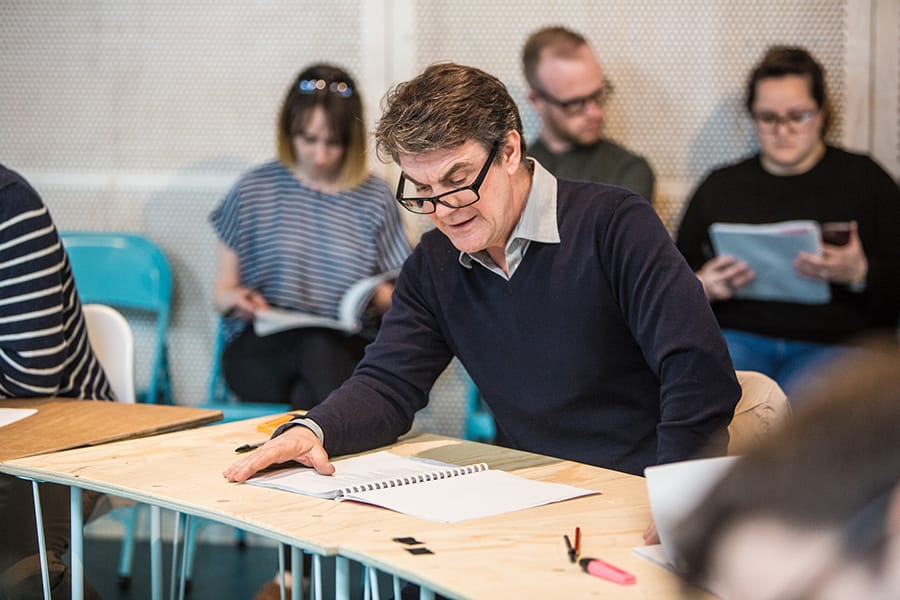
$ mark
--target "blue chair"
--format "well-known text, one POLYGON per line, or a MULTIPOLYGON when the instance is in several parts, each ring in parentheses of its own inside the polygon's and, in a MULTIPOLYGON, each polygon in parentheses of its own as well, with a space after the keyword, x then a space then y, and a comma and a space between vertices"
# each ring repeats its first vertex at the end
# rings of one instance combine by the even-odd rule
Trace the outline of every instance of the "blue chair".
POLYGON ((156 330, 149 381, 146 387, 138 392, 138 402, 173 404, 166 346, 166 338, 169 321, 172 290, 172 272, 168 261, 161 249, 148 239, 136 234, 113 232, 61 232, 60 235, 70 260, 79 295, 83 303, 100 303, 123 309, 131 309, 153 313, 156 318, 156 330))
POLYGON ((464 426, 464 436, 466 440, 490 443, 494 441, 496 434, 495 422, 491 411, 485 403, 481 394, 474 382, 469 377, 466 395, 466 404, 464 426))

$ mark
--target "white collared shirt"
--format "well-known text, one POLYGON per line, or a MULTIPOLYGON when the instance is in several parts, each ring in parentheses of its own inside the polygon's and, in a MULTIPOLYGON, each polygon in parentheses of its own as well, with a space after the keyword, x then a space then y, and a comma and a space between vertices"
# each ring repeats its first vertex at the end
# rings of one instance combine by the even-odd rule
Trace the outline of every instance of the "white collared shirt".
POLYGON ((531 188, 521 215, 511 234, 504 250, 508 274, 494 262, 486 250, 470 253, 460 252, 459 261, 464 268, 472 268, 473 260, 492 272, 507 280, 511 278, 522 261, 531 241, 543 243, 560 243, 557 216, 557 179, 536 160, 528 157, 534 166, 531 188))

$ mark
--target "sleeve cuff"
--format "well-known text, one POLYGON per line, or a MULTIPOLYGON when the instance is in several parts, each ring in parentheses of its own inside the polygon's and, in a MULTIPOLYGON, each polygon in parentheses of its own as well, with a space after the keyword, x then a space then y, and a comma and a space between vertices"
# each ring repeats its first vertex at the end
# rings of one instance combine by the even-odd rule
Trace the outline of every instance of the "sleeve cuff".
POLYGON ((321 444, 324 446, 324 433, 320 426, 314 421, 308 418, 297 418, 281 425, 274 430, 270 438, 274 438, 280 435, 290 428, 296 426, 302 426, 312 431, 316 436, 321 444))

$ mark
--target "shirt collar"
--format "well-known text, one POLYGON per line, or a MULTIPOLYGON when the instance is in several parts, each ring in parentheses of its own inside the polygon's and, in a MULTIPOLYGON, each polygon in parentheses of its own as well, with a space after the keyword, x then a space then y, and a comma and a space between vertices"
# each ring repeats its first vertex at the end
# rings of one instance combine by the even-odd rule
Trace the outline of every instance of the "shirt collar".
MULTIPOLYGON (((557 219, 557 179, 535 159, 528 157, 534 167, 531 187, 522 214, 512 232, 506 246, 507 252, 518 240, 531 241, 542 243, 559 243, 560 239, 557 219)), ((473 259, 483 260, 484 250, 473 253, 460 252, 459 261, 462 266, 470 268, 473 259)))

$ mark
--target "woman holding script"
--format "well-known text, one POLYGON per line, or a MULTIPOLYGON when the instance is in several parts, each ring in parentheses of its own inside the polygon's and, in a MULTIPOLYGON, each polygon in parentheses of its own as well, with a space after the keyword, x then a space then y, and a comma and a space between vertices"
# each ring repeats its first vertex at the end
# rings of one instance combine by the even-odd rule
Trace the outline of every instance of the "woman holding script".
MULTIPOLYGON (((368 172, 362 103, 355 82, 343 69, 319 63, 303 70, 289 88, 281 109, 277 127, 277 158, 244 174, 209 217, 218 237, 218 269, 214 289, 214 304, 225 316, 226 344, 221 364, 228 387, 246 402, 290 402, 294 408, 311 408, 352 373, 375 329, 349 332, 327 327, 295 327, 267 335, 258 335, 250 325, 257 313, 274 307, 335 320, 342 296, 357 280, 399 268, 410 249, 388 184, 368 172)), ((379 316, 389 306, 393 285, 385 281, 374 289, 369 313, 379 316)))
POLYGON ((760 153, 738 163, 715 170, 701 183, 688 205, 677 238, 677 244, 699 278, 723 330, 736 369, 760 371, 774 378, 789 394, 815 366, 849 349, 853 339, 874 329, 896 330, 900 303, 900 191, 889 175, 870 158, 829 145, 824 141, 832 116, 822 67, 805 49, 793 47, 772 47, 748 78, 746 105, 754 124, 760 153), (744 297, 740 290, 765 273, 755 273, 740 256, 714 255, 708 229, 715 223, 768 224, 807 219, 821 224, 823 239, 821 254, 801 252, 791 259, 798 277, 826 282, 828 300, 818 304, 744 297))

